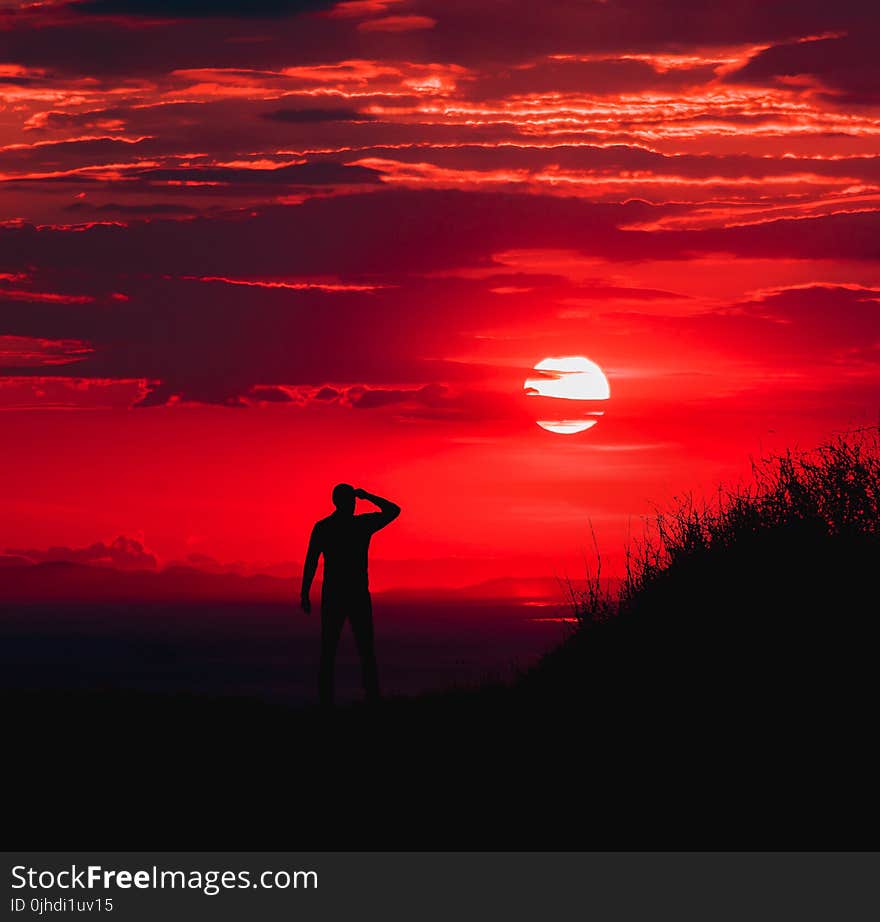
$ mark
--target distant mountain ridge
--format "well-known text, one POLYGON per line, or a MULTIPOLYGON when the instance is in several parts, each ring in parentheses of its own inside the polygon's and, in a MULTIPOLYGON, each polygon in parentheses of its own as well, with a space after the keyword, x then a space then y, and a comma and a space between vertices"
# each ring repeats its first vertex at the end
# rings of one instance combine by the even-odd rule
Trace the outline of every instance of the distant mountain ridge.
MULTIPOLYGON (((174 598, 188 598, 193 595, 215 597, 221 586, 235 598, 272 595, 271 583, 247 582, 252 577, 270 577, 285 583, 285 588, 276 587, 279 597, 288 598, 287 586, 301 578, 302 562, 295 559, 264 561, 224 561, 204 553, 194 552, 182 558, 162 558, 147 547, 141 538, 119 535, 110 541, 98 541, 86 546, 53 545, 47 548, 7 547, 0 557, 0 569, 32 566, 74 564, 140 575, 141 590, 174 598), (224 582, 205 582, 204 576, 238 577, 224 582), (143 580, 143 573, 170 574, 157 580, 143 580)), ((522 558, 499 559, 450 555, 430 558, 378 557, 370 560, 370 578, 373 591, 398 596, 425 598, 426 594, 446 598, 479 597, 509 599, 550 598, 556 600, 565 594, 563 580, 546 574, 556 571, 556 563, 551 559, 534 560, 522 558), (509 574, 531 574, 523 578, 509 574)), ((118 594, 122 584, 112 575, 105 580, 100 597, 112 586, 118 594)), ((33 574, 22 579, 33 596, 35 578, 33 574)), ((58 580, 63 570, 54 571, 53 580, 58 580)))
MULTIPOLYGON (((210 572, 200 568, 174 564, 162 569, 120 570, 108 565, 57 561, 31 562, 22 557, 0 556, 0 603, 30 602, 165 601, 237 601, 294 602, 298 595, 298 578, 284 578, 263 574, 247 575, 229 572, 210 572)), ((555 577, 533 577, 529 578, 496 578, 461 587, 452 588, 435 586, 391 588, 374 594, 396 598, 415 598, 500 600, 562 602, 565 598, 565 586, 555 577)))

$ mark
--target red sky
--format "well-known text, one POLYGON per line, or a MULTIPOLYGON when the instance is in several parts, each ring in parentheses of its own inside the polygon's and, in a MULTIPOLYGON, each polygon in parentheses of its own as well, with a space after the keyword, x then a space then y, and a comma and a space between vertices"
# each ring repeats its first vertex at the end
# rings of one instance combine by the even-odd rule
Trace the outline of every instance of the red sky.
POLYGON ((0 548, 78 547, 122 534, 140 538, 163 562, 197 554, 254 565, 301 560, 310 523, 328 510, 330 487, 342 479, 400 501, 405 515, 374 544, 384 585, 415 580, 450 586, 503 575, 580 574, 591 520, 610 565, 652 504, 746 474, 749 456, 780 446, 810 446, 835 431, 877 421, 880 404, 880 61, 874 48, 879 15, 869 2, 705 4, 702 0, 609 0, 592 3, 269 0, 50 0, 38 4, 0 3, 0 424, 3 436, 0 548), (584 354, 604 367, 612 397, 597 427, 573 437, 544 432, 521 388, 529 368, 547 355, 584 354))

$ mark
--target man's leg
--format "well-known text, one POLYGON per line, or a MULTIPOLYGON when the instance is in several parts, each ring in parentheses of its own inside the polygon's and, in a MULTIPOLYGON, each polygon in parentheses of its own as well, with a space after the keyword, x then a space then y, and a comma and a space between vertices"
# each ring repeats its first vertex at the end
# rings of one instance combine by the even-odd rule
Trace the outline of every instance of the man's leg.
POLYGON ((332 607, 322 607, 321 624, 321 646, 318 685, 319 701, 321 705, 329 706, 333 704, 334 696, 334 674, 337 649, 345 619, 344 612, 332 607))
POLYGON ((375 653, 371 600, 368 594, 364 599, 359 599, 352 604, 349 616, 356 645, 361 662, 364 688, 367 700, 374 701, 380 697, 377 665, 375 653))

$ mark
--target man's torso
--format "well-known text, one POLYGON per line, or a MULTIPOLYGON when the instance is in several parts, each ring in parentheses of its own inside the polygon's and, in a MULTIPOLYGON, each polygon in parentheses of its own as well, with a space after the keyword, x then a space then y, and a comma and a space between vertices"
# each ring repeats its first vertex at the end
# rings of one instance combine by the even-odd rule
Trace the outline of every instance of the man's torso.
POLYGON ((325 599, 329 596, 344 596, 368 592, 368 556, 370 540, 374 530, 373 515, 340 516, 332 515, 318 522, 319 544, 324 560, 322 593, 325 599))

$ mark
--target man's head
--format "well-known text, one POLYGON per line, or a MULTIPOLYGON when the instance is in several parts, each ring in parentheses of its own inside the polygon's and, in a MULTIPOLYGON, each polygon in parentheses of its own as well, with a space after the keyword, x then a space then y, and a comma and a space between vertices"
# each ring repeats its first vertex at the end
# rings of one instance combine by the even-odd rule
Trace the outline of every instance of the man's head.
POLYGON ((338 512, 345 515, 354 515, 356 500, 354 488, 348 484, 342 483, 335 486, 332 492, 332 500, 338 512))

